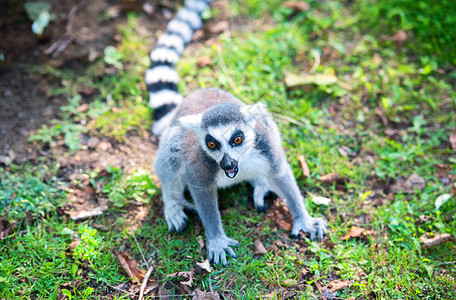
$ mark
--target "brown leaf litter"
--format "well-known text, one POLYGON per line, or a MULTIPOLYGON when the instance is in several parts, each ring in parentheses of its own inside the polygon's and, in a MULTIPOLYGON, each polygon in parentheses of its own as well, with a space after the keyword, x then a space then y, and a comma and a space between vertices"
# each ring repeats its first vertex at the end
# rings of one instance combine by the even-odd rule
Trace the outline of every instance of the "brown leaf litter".
POLYGON ((79 288, 83 282, 79 280, 75 280, 77 281, 65 283, 58 286, 58 293, 56 299, 58 300, 62 300, 67 299, 67 295, 63 295, 62 290, 66 289, 66 290, 70 291, 70 293, 79 288))
POLYGON ((220 298, 219 294, 215 292, 207 292, 196 289, 194 290, 194 295, 192 299, 193 300, 219 300, 220 298))
POLYGON ((426 223, 426 222, 435 220, 435 217, 434 217, 427 215, 420 215, 418 219, 416 221, 415 219, 415 224, 418 225, 420 225, 426 223))
POLYGON ((254 243, 254 255, 262 256, 268 253, 266 249, 262 243, 261 241, 262 240, 256 239, 254 243))
POLYGON ((349 286, 353 284, 350 280, 341 280, 343 281, 337 280, 334 280, 327 284, 327 286, 323 287, 322 286, 322 291, 324 291, 328 288, 330 293, 334 293, 349 286))
POLYGON ((75 248, 82 243, 81 242, 79 239, 74 240, 72 243, 71 242, 68 249, 70 252, 74 252, 75 248))
POLYGON ((301 1, 285 1, 283 4, 285 7, 294 9, 298 11, 307 11, 310 9, 310 5, 308 3, 301 1))
POLYGON ((428 249, 437 246, 441 245, 448 242, 455 241, 456 239, 455 237, 447 233, 441 234, 443 235, 428 233, 424 233, 419 239, 421 246, 422 249, 428 249))
POLYGON ((0 216, 0 240, 2 240, 6 238, 13 233, 13 227, 9 221, 8 220, 7 216, 0 216))
POLYGON ((201 262, 196 262, 196 268, 199 274, 201 275, 208 274, 212 272, 212 270, 210 266, 210 263, 208 259, 205 260, 201 262))
POLYGON ((412 174, 407 178, 406 179, 402 177, 397 179, 396 183, 390 187, 390 191, 394 194, 396 194, 400 192, 410 194, 417 192, 415 191, 423 190, 426 186, 426 182, 420 175, 416 174, 412 174))
POLYGON ((453 133, 453 134, 449 136, 449 140, 450 146, 452 150, 456 150, 456 133, 453 133))
POLYGON ((116 254, 118 258, 119 262, 123 269, 132 280, 132 281, 136 283, 140 283, 144 277, 146 271, 138 269, 138 264, 127 252, 117 251, 116 254))
POLYGON ((200 67, 200 68, 208 66, 212 64, 212 61, 210 57, 206 56, 202 56, 198 58, 197 63, 198 67, 200 67))
POLYGON ((339 173, 331 173, 327 174, 320 176, 319 181, 330 184, 336 182, 341 179, 339 173))
POLYGON ((87 211, 83 211, 75 212, 70 213, 70 218, 75 221, 77 220, 81 220, 89 218, 94 216, 98 216, 102 214, 106 211, 107 211, 108 207, 107 205, 103 205, 96 207, 87 211))
POLYGON ((292 227, 292 216, 289 210, 282 199, 276 199, 273 203, 272 207, 267 211, 267 216, 271 218, 279 229, 287 231, 291 231, 292 227))
POLYGON ((303 175, 307 177, 310 177, 310 171, 308 165, 305 160, 304 156, 300 155, 297 156, 299 157, 297 157, 300 163, 302 171, 303 171, 303 175))
POLYGON ((170 274, 167 275, 168 278, 179 277, 186 279, 186 281, 181 281, 180 283, 187 286, 191 287, 194 280, 194 272, 192 271, 180 271, 182 272, 177 272, 170 274))
POLYGON ((343 241, 356 238, 365 239, 367 239, 368 236, 375 235, 377 234, 377 232, 373 230, 365 230, 364 228, 357 226, 352 226, 349 232, 341 237, 340 239, 343 241))
POLYGON ((390 37, 390 40, 397 44, 401 44, 405 42, 407 39, 407 33, 403 30, 399 29, 394 35, 390 37))

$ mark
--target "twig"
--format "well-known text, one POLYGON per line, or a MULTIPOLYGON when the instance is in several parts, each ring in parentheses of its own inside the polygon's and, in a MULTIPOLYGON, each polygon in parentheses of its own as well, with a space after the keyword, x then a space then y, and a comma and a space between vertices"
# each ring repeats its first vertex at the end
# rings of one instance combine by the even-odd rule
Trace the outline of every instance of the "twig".
POLYGON ((128 291, 122 289, 111 285, 106 283, 105 283, 106 285, 113 289, 120 291, 129 295, 133 295, 135 294, 128 291))
POLYGON ((68 19, 64 35, 60 38, 47 49, 44 53, 50 55, 48 54, 53 54, 53 57, 57 57, 59 53, 66 49, 66 48, 70 43, 72 41, 76 42, 76 38, 73 36, 72 31, 74 17, 78 9, 77 5, 76 5, 71 8, 71 9, 68 16, 68 19))
POLYGON ((209 282, 209 286, 211 294, 213 291, 211 281, 211 274, 209 274, 208 278, 209 282))
POLYGON ((151 274, 154 270, 154 266, 151 266, 148 270, 146 274, 143 279, 143 281, 140 290, 140 294, 138 300, 142 300, 144 295, 145 288, 147 287, 147 283, 151 275, 151 274))
POLYGON ((148 262, 147 262, 140 246, 138 242, 134 233, 133 231, 132 233, 133 237, 138 248, 140 252, 144 262, 145 263, 147 268, 149 268, 148 262))
POLYGON ((149 296, 149 298, 160 298, 164 297, 162 298, 178 297, 191 296, 195 296, 195 293, 191 293, 193 294, 179 294, 170 296, 168 295, 161 295, 153 296, 149 296))
POLYGON ((456 261, 452 261, 448 262, 445 262, 436 264, 435 266, 438 266, 452 264, 456 264, 456 261))

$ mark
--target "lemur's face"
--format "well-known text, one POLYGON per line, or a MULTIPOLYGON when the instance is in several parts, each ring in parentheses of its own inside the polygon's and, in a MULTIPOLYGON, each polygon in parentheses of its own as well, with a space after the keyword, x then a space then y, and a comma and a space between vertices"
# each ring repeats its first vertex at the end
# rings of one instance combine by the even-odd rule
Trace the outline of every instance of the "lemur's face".
POLYGON ((223 117, 223 124, 217 123, 217 117, 210 120, 215 124, 208 124, 204 122, 202 115, 192 115, 180 118, 182 126, 193 130, 199 138, 202 149, 207 153, 207 155, 219 163, 220 168, 224 171, 227 177, 234 178, 240 172, 242 172, 243 166, 249 163, 248 158, 250 151, 255 147, 255 133, 254 129, 256 124, 258 111, 265 108, 261 103, 255 105, 240 107, 237 117, 233 117, 233 122, 227 122, 225 114, 223 117))
POLYGON ((208 128, 205 135, 200 137, 205 139, 201 143, 205 152, 212 158, 219 163, 221 168, 229 178, 234 178, 240 169, 242 170, 242 165, 247 163, 243 158, 247 156, 252 147, 254 147, 254 131, 245 124, 239 125, 228 125, 210 128, 208 128))

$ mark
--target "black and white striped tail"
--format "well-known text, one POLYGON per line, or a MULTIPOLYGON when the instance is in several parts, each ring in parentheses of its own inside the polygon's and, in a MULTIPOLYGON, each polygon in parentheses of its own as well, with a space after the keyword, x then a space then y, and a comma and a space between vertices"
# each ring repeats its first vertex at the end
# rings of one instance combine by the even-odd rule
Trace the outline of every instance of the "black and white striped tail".
POLYGON ((145 81, 149 95, 149 101, 150 105, 154 110, 154 115, 155 123, 152 129, 153 133, 158 137, 168 123, 171 113, 177 105, 181 103, 183 99, 182 95, 178 93, 177 85, 179 77, 175 69, 175 65, 183 52, 186 46, 192 39, 194 31, 202 27, 201 13, 208 8, 212 0, 186 0, 185 7, 181 8, 173 19, 168 24, 166 32, 159 37, 155 49, 150 53, 151 65, 147 70, 145 74, 145 81))

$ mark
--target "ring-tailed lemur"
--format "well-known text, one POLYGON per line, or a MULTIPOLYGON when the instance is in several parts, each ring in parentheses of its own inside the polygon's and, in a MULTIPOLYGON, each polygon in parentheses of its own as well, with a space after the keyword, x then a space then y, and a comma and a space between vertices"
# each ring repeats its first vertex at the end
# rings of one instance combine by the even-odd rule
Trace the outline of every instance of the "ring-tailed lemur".
POLYGON ((193 32, 202 26, 201 13, 208 8, 211 0, 187 0, 184 6, 170 22, 165 33, 159 37, 156 48, 151 52, 151 67, 146 71, 145 78, 156 122, 152 128, 153 134, 160 138, 159 148, 155 163, 155 169, 162 186, 165 218, 170 231, 181 231, 185 228, 187 218, 183 208, 196 209, 205 229, 208 259, 216 264, 226 264, 226 252, 232 257, 237 257, 231 247, 239 245, 237 241, 227 237, 223 230, 220 213, 218 209, 217 189, 248 181, 254 188, 254 204, 257 210, 265 211, 264 195, 270 190, 284 199, 293 216, 292 234, 297 235, 302 231, 310 234, 310 240, 317 236, 320 241, 326 233, 326 224, 323 219, 311 217, 306 210, 303 199, 286 158, 277 127, 262 103, 246 105, 232 95, 217 89, 201 89, 194 92, 184 99, 177 91, 178 75, 174 68, 187 43, 191 41, 193 32), (195 204, 188 203, 184 198, 184 191, 187 187, 195 204))

